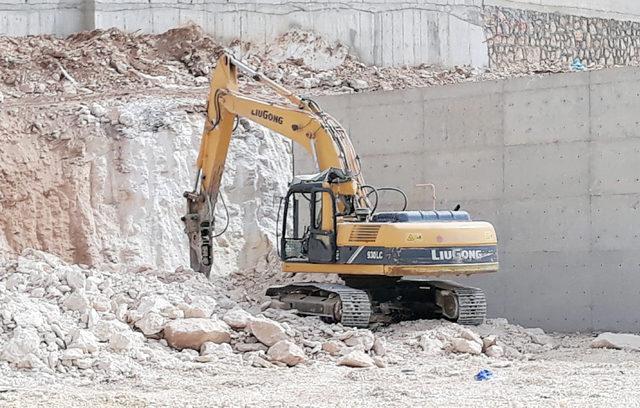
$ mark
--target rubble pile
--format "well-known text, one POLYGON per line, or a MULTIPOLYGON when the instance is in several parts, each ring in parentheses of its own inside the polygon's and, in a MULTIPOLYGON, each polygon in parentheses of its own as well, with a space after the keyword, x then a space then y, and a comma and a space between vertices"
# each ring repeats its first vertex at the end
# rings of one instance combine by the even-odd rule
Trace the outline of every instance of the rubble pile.
MULTIPOLYGON (((15 260, 4 260, 0 265, 0 300, 4 306, 0 314, 0 357, 5 367, 32 369, 55 375, 73 373, 84 376, 130 376, 148 366, 172 367, 194 363, 214 363, 260 367, 290 367, 302 364, 327 364, 364 368, 400 364, 411 356, 460 353, 488 358, 519 357, 522 351, 535 352, 514 347, 513 333, 530 336, 527 344, 537 341, 534 336, 502 321, 479 327, 477 331, 444 321, 431 322, 427 321, 408 322, 375 330, 347 328, 339 324, 327 324, 316 318, 302 318, 290 310, 273 309, 268 303, 261 309, 244 302, 237 302, 229 297, 225 290, 188 269, 181 268, 169 274, 152 269, 127 270, 122 266, 94 268, 66 263, 57 257, 40 251, 27 250, 15 260)), ((536 351, 554 347, 549 344, 536 351)))
POLYGON ((71 97, 104 91, 144 89, 206 89, 210 73, 224 48, 232 50, 236 56, 258 67, 269 77, 306 94, 342 93, 410 88, 470 81, 488 80, 539 73, 568 71, 571 67, 539 66, 523 69, 520 65, 512 69, 502 66, 497 72, 485 71, 465 66, 446 69, 425 65, 413 67, 378 67, 365 65, 343 45, 329 42, 313 33, 295 29, 279 37, 267 47, 239 41, 222 44, 206 34, 197 25, 189 25, 156 35, 124 32, 114 29, 77 33, 63 39, 50 36, 0 37, 0 91, 4 100, 28 96, 54 96, 71 97))

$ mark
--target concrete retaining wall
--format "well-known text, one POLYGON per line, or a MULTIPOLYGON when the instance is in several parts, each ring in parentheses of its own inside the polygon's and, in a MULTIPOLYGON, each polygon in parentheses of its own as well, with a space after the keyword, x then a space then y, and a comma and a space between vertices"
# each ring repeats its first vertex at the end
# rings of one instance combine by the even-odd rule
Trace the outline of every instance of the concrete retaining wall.
POLYGON ((488 55, 482 24, 481 12, 482 0, 457 0, 379 1, 361 0, 355 1, 307 0, 292 1, 276 0, 109 0, 0 0, 0 34, 17 35, 48 33, 62 35, 82 29, 117 27, 124 30, 157 33, 188 22, 195 22, 224 42, 240 38, 264 44, 293 27, 316 31, 328 39, 345 44, 366 63, 383 66, 426 63, 448 66, 470 64, 481 67, 488 65, 488 55))
MULTIPOLYGON (((489 220, 496 226, 500 243, 501 273, 469 280, 487 291, 491 315, 505 317, 514 322, 556 330, 639 330, 640 316, 637 312, 640 290, 640 86, 640 68, 610 70, 389 92, 318 98, 326 111, 334 114, 347 127, 362 158, 367 181, 376 185, 397 185, 408 191, 412 209, 429 208, 431 204, 427 192, 414 187, 417 183, 434 182, 438 187, 438 207, 450 209, 459 203, 477 219, 489 220)), ((303 171, 309 159, 296 150, 296 172, 303 171)), ((385 206, 398 207, 401 201, 388 194, 385 206)))

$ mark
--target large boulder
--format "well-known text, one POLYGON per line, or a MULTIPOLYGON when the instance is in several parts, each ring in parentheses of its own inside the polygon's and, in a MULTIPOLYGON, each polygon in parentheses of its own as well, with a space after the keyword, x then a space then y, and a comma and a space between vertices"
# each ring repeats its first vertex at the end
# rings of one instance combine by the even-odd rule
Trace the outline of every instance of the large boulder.
POLYGON ((230 335, 231 330, 227 324, 220 320, 215 319, 195 318, 181 319, 170 321, 164 328, 164 337, 170 346, 180 350, 187 348, 196 350, 200 350, 202 344, 209 341, 217 344, 224 343, 229 343, 231 338, 230 335))
POLYGON ((597 338, 592 341, 591 346, 593 348, 604 348, 623 349, 640 351, 640 336, 631 334, 605 332, 597 336, 597 338))
POLYGON ((269 348, 267 355, 271 361, 283 362, 289 366, 294 366, 305 361, 306 357, 304 351, 300 347, 288 340, 281 340, 269 348))
POLYGON ((257 318, 252 320, 251 320, 248 326, 251 333, 262 343, 270 347, 282 340, 288 339, 284 328, 278 322, 264 318, 257 318))

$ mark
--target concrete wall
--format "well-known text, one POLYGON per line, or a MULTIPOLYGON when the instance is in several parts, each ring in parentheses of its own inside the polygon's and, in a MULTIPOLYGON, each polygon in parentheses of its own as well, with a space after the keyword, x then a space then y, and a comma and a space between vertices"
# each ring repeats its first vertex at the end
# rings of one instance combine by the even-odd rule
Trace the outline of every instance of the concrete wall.
POLYGON ((483 0, 414 0, 410 1, 384 0, 377 1, 361 0, 356 1, 308 0, 291 1, 279 0, 109 0, 8 0, 0 0, 0 11, 4 12, 0 24, 0 34, 17 35, 48 33, 60 35, 86 28, 106 28, 115 27, 130 31, 157 33, 188 22, 194 22, 224 42, 240 38, 264 44, 295 26, 315 31, 327 38, 347 45, 365 62, 377 65, 417 65, 424 63, 450 66, 469 64, 485 67, 489 62, 480 12, 483 0))
MULTIPOLYGON (((469 280, 488 291, 490 313, 524 325, 564 331, 598 329, 637 331, 640 327, 640 316, 637 312, 640 295, 640 90, 640 68, 610 70, 389 92, 318 98, 325 110, 334 114, 347 127, 362 158, 366 180, 374 185, 398 185, 408 191, 412 209, 429 208, 431 204, 426 192, 415 187, 417 183, 434 182, 438 187, 438 207, 450 209, 459 203, 477 219, 489 220, 496 226, 500 243, 501 273, 469 280)), ((303 171, 310 158, 295 150, 296 172, 303 171)), ((386 207, 397 207, 400 200, 387 196, 386 207)))
POLYGON ((0 35, 22 36, 32 34, 46 34, 67 35, 75 32, 93 28, 91 9, 91 2, 80 0, 0 0, 0 35))

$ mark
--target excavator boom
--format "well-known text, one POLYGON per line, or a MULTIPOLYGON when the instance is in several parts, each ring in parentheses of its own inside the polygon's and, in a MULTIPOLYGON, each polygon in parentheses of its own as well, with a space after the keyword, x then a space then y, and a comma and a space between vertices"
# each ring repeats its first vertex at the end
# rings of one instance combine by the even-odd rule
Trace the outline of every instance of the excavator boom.
POLYGON ((207 113, 197 163, 198 174, 194 190, 186 192, 188 211, 183 219, 189 239, 191 268, 209 275, 212 265, 212 248, 214 213, 231 138, 239 116, 248 119, 298 143, 311 157, 319 174, 295 177, 284 200, 279 249, 284 271, 295 273, 321 273, 338 274, 347 285, 306 283, 270 288, 266 293, 306 315, 312 315, 354 326, 366 326, 372 321, 390 321, 407 318, 443 317, 467 324, 478 324, 484 320, 486 305, 483 291, 444 281, 418 280, 414 278, 495 272, 498 268, 496 233, 491 223, 473 221, 465 211, 406 211, 406 196, 401 190, 391 187, 378 188, 365 184, 358 156, 344 128, 313 101, 294 94, 253 68, 225 53, 220 58, 213 74, 207 104, 207 113), (403 195, 405 204, 401 211, 378 212, 379 192, 393 190, 403 195), (238 75, 244 75, 269 89, 278 99, 252 95, 239 88, 238 75))

